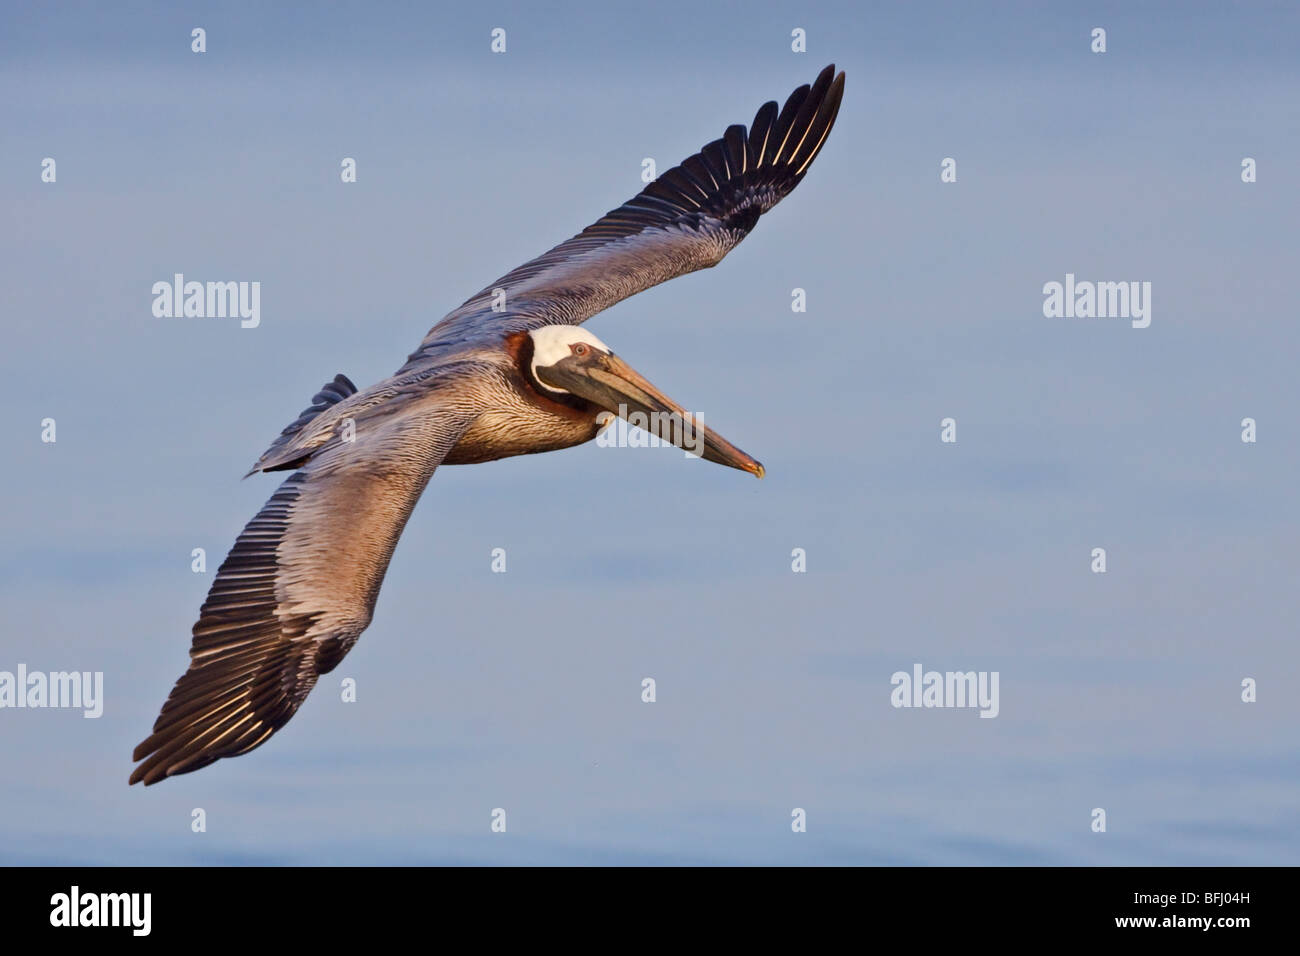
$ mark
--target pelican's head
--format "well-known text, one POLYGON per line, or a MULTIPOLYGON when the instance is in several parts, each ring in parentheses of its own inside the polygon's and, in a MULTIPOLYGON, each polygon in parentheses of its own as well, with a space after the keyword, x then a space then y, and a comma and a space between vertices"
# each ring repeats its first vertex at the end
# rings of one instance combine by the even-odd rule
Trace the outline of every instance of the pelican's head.
POLYGON ((577 396, 609 414, 619 416, 655 435, 707 460, 749 472, 760 478, 766 473, 760 463, 699 422, 697 417, 666 397, 594 335, 579 326, 551 325, 529 331, 533 347, 529 370, 532 382, 544 394, 577 396))

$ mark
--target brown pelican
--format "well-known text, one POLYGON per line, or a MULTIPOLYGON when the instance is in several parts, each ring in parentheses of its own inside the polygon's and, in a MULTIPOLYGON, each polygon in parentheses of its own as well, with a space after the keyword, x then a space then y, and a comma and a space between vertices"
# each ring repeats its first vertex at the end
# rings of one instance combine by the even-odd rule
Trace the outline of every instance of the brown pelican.
POLYGON ((640 412, 658 437, 697 451, 704 459, 763 476, 762 464, 693 419, 579 324, 622 299, 677 276, 717 264, 802 179, 827 138, 841 103, 845 78, 830 66, 791 94, 782 109, 770 101, 759 109, 749 129, 736 125, 582 232, 498 279, 436 324, 396 374, 362 391, 338 374, 270 446, 249 472, 293 471, 243 531, 219 570, 192 631, 191 662, 168 696, 150 735, 134 749, 131 782, 149 784, 251 751, 290 720, 321 675, 333 670, 367 627, 396 542, 419 497, 439 464, 466 464, 569 447, 589 441, 612 416, 640 412))

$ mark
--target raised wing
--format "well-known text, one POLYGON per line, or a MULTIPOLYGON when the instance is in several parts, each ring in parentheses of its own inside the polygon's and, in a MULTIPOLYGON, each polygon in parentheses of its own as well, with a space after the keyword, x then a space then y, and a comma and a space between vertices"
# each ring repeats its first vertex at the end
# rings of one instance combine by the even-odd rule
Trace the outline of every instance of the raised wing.
POLYGON ((800 182, 823 145, 836 118, 843 94, 844 75, 828 65, 812 84, 794 90, 779 113, 775 101, 761 106, 748 132, 742 124, 729 127, 723 136, 659 177, 629 202, 610 212, 572 238, 496 280, 434 326, 402 370, 419 365, 442 350, 491 331, 509 332, 549 324, 578 324, 623 299, 658 283, 717 263, 752 230, 761 214, 772 208, 800 182), (500 301, 496 289, 504 290, 504 309, 492 310, 500 301))
POLYGON ((331 443, 285 481, 241 534, 219 571, 192 631, 191 663, 168 697, 149 737, 134 750, 133 760, 140 761, 129 782, 151 784, 254 749, 290 720, 320 676, 334 669, 369 623, 380 587, 401 530, 435 469, 476 416, 456 402, 440 401, 436 391, 427 399, 395 415, 377 416, 358 425, 354 441, 331 443))

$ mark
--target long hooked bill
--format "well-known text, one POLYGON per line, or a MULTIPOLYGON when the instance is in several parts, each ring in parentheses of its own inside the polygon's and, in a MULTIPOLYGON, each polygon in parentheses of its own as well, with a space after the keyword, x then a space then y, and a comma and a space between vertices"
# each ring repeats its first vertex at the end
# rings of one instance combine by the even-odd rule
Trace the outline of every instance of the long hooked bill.
POLYGON ((540 367, 535 372, 546 384, 565 389, 590 401, 609 412, 629 420, 660 438, 706 460, 748 472, 761 479, 766 472, 762 464, 698 421, 696 417, 667 397, 616 355, 594 350, 584 358, 570 356, 552 366, 540 367), (641 413, 631 419, 632 413, 641 413))

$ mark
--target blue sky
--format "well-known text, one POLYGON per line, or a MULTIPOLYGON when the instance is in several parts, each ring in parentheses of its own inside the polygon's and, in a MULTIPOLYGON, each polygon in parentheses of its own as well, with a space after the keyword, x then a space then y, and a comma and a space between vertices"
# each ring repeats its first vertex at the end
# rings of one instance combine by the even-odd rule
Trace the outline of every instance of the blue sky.
POLYGON ((8 5, 0 16, 0 197, 12 226, 0 233, 5 275, 5 548, 0 558, 0 669, 103 670, 106 713, 0 709, 0 863, 1297 863, 1296 471, 1294 271, 1300 141, 1293 5, 927 5, 798 4, 478 5, 436 14, 424 5, 140 5, 8 5), (835 61, 848 75, 838 125, 807 178, 721 265, 626 300, 587 326, 653 381, 767 466, 763 482, 662 449, 585 448, 438 471, 401 540, 369 631, 284 730, 257 752, 148 789, 126 787, 130 755, 186 661, 190 627, 213 576, 189 571, 196 546, 214 567, 277 482, 238 478, 321 384, 341 370, 363 387, 394 371, 439 317, 496 277, 573 233, 638 191, 643 157, 665 169, 835 61), (262 324, 152 317, 150 286, 173 275, 262 282, 262 324), (999 671, 1001 714, 891 708, 890 675, 920 662, 928 669, 999 671), (1153 322, 1044 318, 1042 285, 1065 277, 1152 282, 1153 322), (358 159, 358 183, 339 183, 342 157, 358 159), (790 833, 791 808, 807 809, 808 833, 790 833), (1107 548, 1107 574, 1090 573, 1092 548, 1107 548), (207 29, 207 53, 189 52, 192 27, 207 29), (957 159, 957 183, 939 183, 942 158, 957 159), (1108 52, 1089 52, 1094 26, 1107 28, 1108 52), (507 53, 489 52, 491 28, 507 30, 507 53), (943 417, 957 419, 957 443, 938 441, 943 417), (488 831, 494 807, 507 809, 508 833, 488 831), (57 183, 40 182, 41 158, 57 159, 57 183), (494 547, 507 548, 508 573, 490 573, 494 547), (1240 442, 1242 418, 1258 420, 1258 442, 1240 442), (1240 701, 1242 678, 1258 680, 1258 702, 1240 701), (357 703, 340 701, 341 678, 357 680, 357 703), (1258 183, 1240 182, 1245 156, 1257 159, 1258 183), (44 417, 57 419, 57 443, 39 441, 44 417), (807 550, 808 573, 790 572, 794 547, 807 550), (807 53, 790 51, 792 28, 807 30, 807 53), (207 833, 190 832, 193 807, 207 811, 207 833), (794 287, 807 290, 807 313, 790 312, 794 287), (1090 831, 1094 807, 1107 809, 1107 833, 1090 831), (658 701, 640 702, 645 676, 656 678, 658 701))

